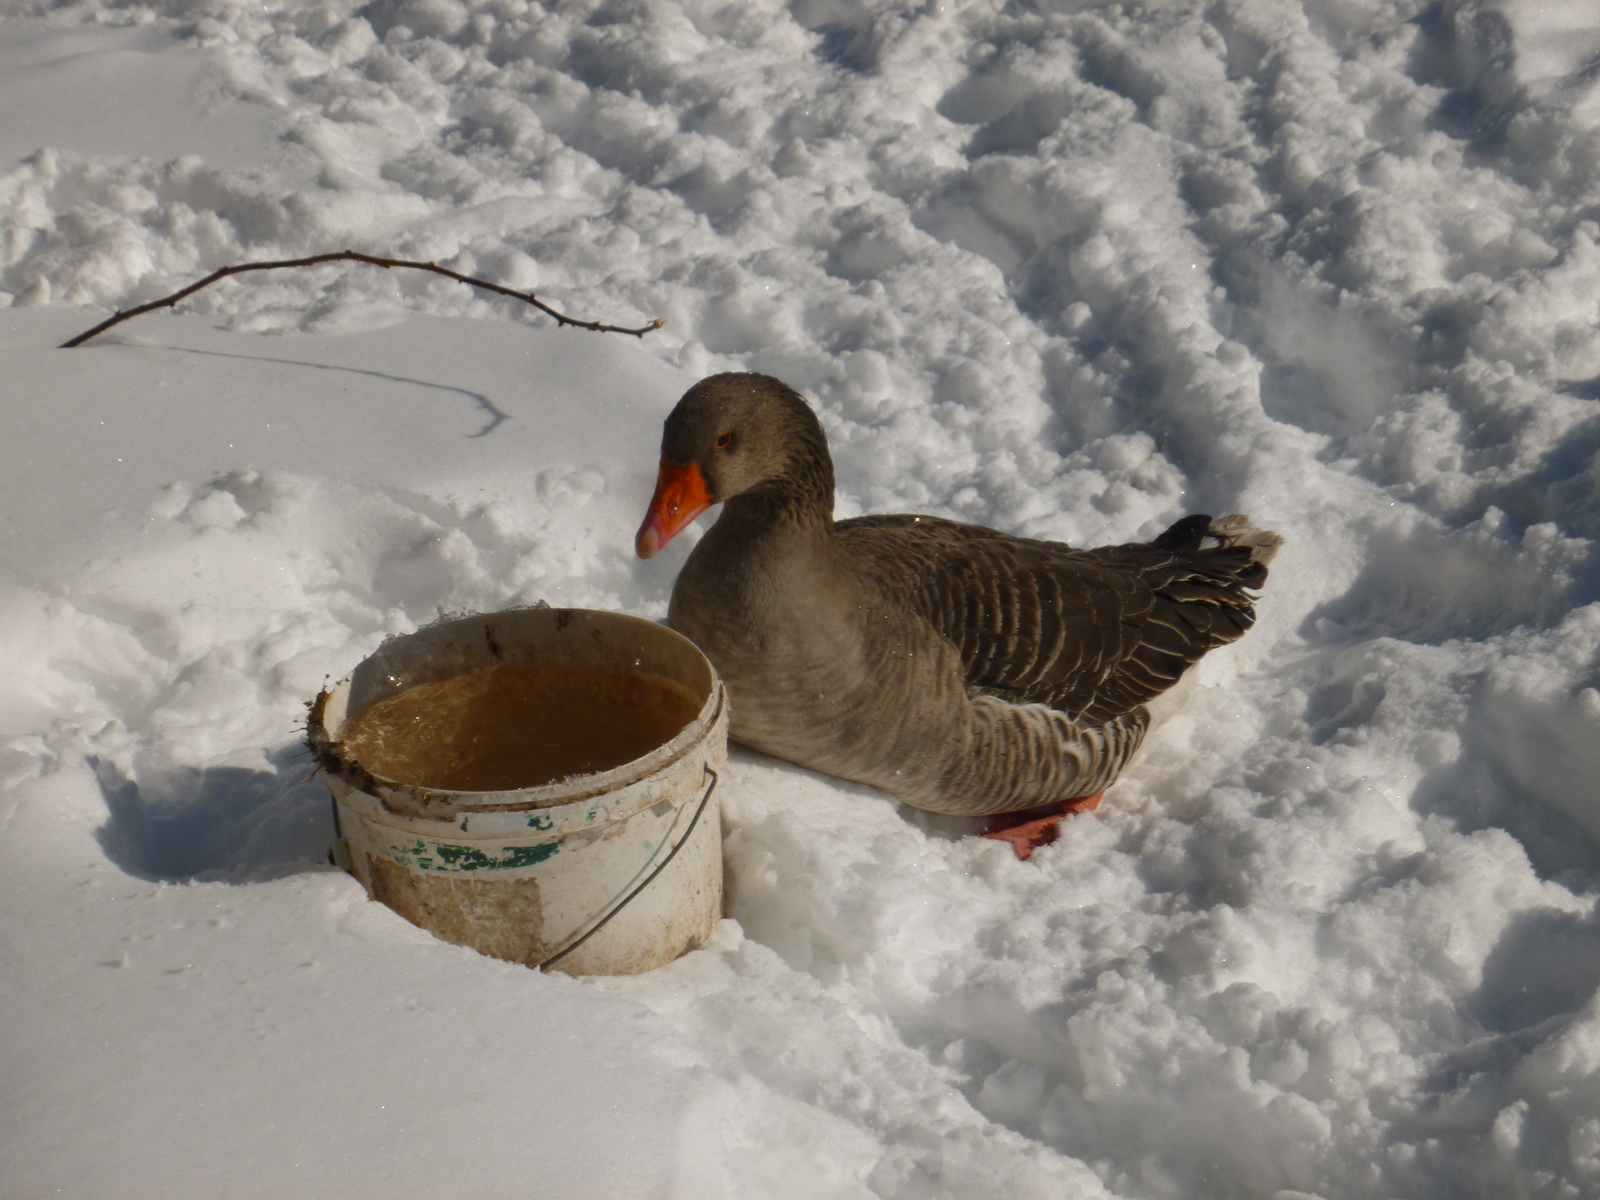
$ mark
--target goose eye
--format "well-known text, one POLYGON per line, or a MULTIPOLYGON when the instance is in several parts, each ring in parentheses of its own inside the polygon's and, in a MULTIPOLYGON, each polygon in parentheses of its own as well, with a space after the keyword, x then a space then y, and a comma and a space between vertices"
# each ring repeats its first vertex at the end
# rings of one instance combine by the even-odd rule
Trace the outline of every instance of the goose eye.
POLYGON ((733 433, 725 431, 718 436, 715 442, 716 449, 727 449, 733 444, 733 433))

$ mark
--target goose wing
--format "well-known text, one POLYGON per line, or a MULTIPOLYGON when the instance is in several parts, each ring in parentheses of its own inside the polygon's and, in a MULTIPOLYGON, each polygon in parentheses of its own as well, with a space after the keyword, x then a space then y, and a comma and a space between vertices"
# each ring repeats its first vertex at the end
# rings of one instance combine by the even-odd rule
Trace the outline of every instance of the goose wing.
POLYGON ((1276 539, 1242 524, 1231 526, 1202 515, 1183 519, 1154 541, 1077 551, 1063 544, 1016 537, 980 527, 926 516, 895 515, 856 518, 837 525, 840 546, 892 595, 959 650, 969 686, 1018 703, 1041 703, 1086 723, 1099 724, 1134 709, 1172 686, 1185 670, 1209 650, 1239 638, 1255 621, 1250 589, 1261 587, 1276 539), (1270 540, 1251 546, 1243 532, 1270 540))

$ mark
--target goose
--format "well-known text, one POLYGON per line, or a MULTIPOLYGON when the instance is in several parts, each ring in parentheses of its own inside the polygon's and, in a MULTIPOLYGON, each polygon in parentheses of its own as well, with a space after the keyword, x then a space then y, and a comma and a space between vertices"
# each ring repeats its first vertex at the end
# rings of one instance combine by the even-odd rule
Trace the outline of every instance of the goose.
POLYGON ((1008 841, 1022 859, 1057 837, 1062 816, 1092 809, 1138 749, 1150 720, 1148 705, 1208 651, 1239 639, 1254 623, 1254 596, 1282 539, 1239 516, 1186 515, 1153 540, 1084 550, 927 515, 872 515, 834 521, 834 469, 823 427, 804 397, 777 379, 750 372, 706 377, 683 395, 664 423, 657 483, 634 547, 647 560, 716 503, 723 511, 688 556, 673 586, 666 623, 702 647, 730 691, 731 738, 756 750, 826 774, 875 786, 920 810, 990 819, 982 835, 1008 841))

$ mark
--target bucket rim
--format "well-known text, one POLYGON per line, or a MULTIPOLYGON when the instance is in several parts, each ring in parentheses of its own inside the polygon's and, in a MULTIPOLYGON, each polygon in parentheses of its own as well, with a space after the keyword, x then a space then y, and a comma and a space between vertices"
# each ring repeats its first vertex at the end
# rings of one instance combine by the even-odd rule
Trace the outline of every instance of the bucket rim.
MULTIPOLYGON (((619 791, 673 766, 710 734, 726 706, 726 688, 708 657, 691 639, 665 625, 630 614, 597 609, 542 607, 458 615, 437 621, 410 633, 387 638, 337 683, 325 686, 309 706, 306 741, 321 772, 355 790, 375 797, 399 816, 451 822, 470 814, 512 813, 561 807, 619 791), (360 667, 399 642, 446 628, 501 618, 549 620, 560 629, 576 615, 636 626, 642 635, 679 643, 690 651, 707 672, 711 685, 699 712, 674 737, 641 756, 601 772, 593 772, 534 787, 484 791, 430 787, 386 778, 362 765, 328 727, 328 708, 347 700, 354 677, 360 667)), ((339 715, 338 728, 350 717, 339 715)))

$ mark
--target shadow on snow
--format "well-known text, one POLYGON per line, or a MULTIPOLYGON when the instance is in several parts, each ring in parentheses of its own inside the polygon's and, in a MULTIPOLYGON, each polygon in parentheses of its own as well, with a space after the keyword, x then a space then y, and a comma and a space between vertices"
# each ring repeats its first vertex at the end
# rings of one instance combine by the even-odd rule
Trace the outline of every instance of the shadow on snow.
POLYGON ((267 757, 271 769, 183 767, 131 774, 106 759, 90 759, 110 815, 96 835, 108 858, 130 874, 146 879, 256 881, 280 877, 326 861, 334 834, 331 798, 302 743, 281 747, 267 757))

